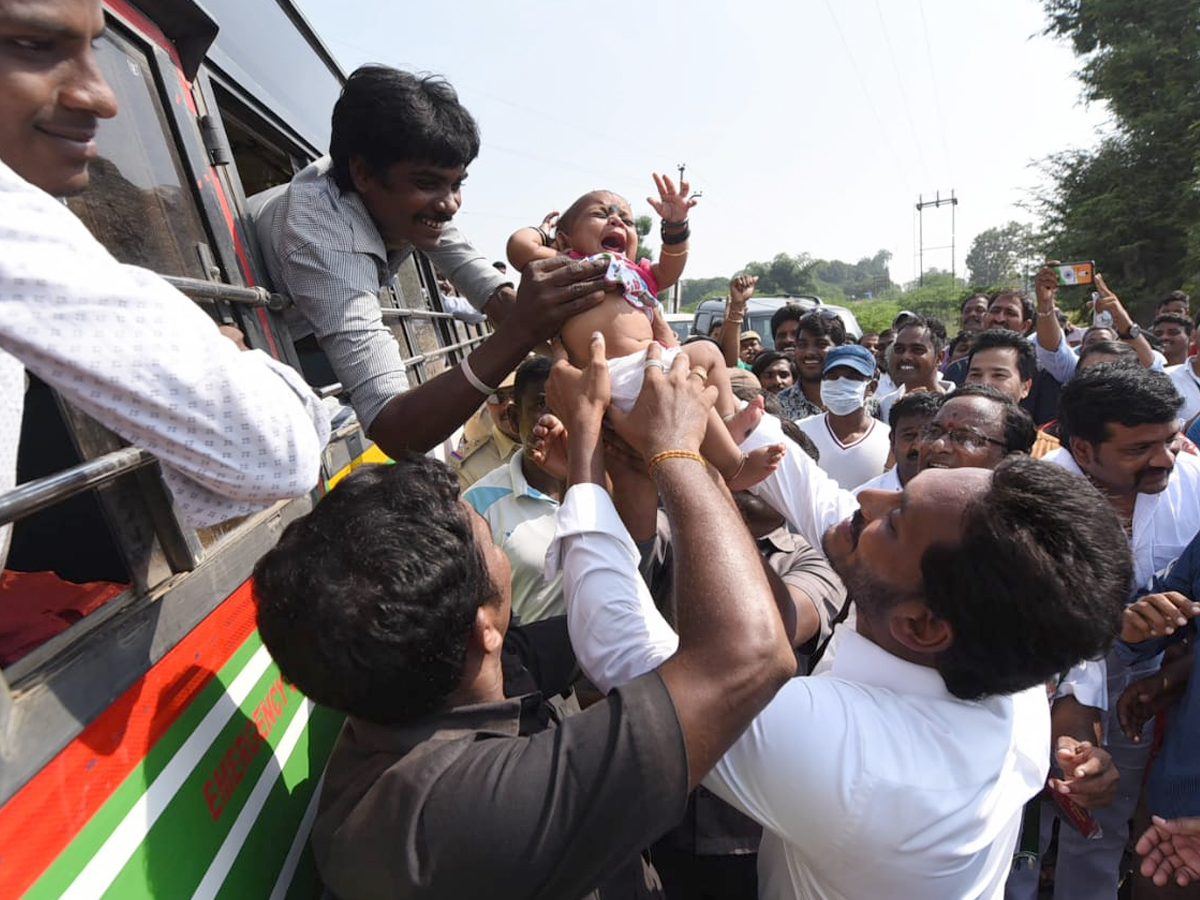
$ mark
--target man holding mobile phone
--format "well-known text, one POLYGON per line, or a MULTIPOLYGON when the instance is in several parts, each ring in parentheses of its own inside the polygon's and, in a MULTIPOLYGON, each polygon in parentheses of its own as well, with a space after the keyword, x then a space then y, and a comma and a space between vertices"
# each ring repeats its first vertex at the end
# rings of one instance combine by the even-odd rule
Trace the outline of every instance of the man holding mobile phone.
MULTIPOLYGON (((1061 281, 1058 261, 1049 261, 1035 275, 1035 286, 1037 306, 1036 323, 1036 346, 1039 366, 1063 384, 1074 374, 1079 359, 1067 342, 1061 326, 1057 320, 1055 302, 1058 287, 1061 281)), ((1095 295, 1092 302, 1095 317, 1108 313, 1112 321, 1104 327, 1111 327, 1118 339, 1133 347, 1143 367, 1162 370, 1166 359, 1153 350, 1137 325, 1114 292, 1108 287, 1100 274, 1094 274, 1095 295)), ((1067 268, 1077 272, 1079 265, 1073 264, 1067 268)))

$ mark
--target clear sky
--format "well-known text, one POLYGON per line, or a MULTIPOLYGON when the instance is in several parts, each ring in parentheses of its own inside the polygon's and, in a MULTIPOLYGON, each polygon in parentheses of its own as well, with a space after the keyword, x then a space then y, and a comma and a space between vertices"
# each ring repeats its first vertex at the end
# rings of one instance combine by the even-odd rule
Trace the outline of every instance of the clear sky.
MULTIPOLYGON (((613 14, 568 13, 564 3, 480 0, 399 3, 394 0, 296 0, 346 71, 371 61, 446 75, 481 126, 482 151, 470 171, 457 224, 482 251, 500 259, 508 234, 594 188, 609 188, 630 198, 636 214, 650 213, 651 171, 674 173, 680 162, 702 199, 692 215, 691 256, 685 278, 733 274, 744 263, 786 252, 855 261, 885 248, 893 253, 892 278, 900 283, 916 277, 917 196, 956 193, 957 271, 964 275, 966 253, 975 234, 1013 219, 1033 221, 1019 205, 1042 177, 1030 162, 1069 147, 1091 146, 1107 119, 1103 106, 1084 106, 1074 71, 1080 64, 1065 44, 1041 35, 1046 19, 1037 0, 699 0, 648 0, 617 6, 613 14)), ((925 267, 950 268, 950 207, 924 212, 925 267)))

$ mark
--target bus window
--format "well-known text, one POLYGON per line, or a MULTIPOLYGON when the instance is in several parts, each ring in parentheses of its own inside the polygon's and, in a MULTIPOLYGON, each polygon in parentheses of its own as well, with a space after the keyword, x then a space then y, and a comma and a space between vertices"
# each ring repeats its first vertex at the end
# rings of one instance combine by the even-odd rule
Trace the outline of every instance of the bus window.
POLYGON ((248 197, 289 181, 304 163, 303 159, 285 149, 271 138, 268 128, 262 124, 259 118, 247 110, 227 91, 214 81, 213 89, 236 170, 244 195, 248 197))
POLYGON ((84 193, 67 201, 71 209, 118 260, 166 274, 207 279, 196 245, 209 243, 190 186, 171 141, 171 130, 160 104, 153 75, 145 55, 111 26, 97 42, 97 57, 101 70, 117 97, 121 115, 100 122, 97 139, 100 154, 90 165, 90 185, 84 193))

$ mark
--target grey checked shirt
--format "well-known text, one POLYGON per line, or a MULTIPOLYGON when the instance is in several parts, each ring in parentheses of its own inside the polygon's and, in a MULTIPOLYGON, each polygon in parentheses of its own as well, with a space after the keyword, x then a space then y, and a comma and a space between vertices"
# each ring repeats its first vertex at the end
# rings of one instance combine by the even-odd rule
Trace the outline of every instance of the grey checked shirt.
MULTIPOLYGON (((299 314, 291 324, 295 338, 314 333, 343 387, 347 390, 360 422, 368 432, 376 416, 391 398, 409 387, 398 345, 381 317, 377 296, 415 249, 411 245, 389 253, 359 194, 342 191, 330 175, 331 159, 325 156, 296 174, 292 181, 252 197, 249 204, 269 275, 276 289, 290 296, 299 314)), ((499 287, 510 283, 452 226, 446 226, 437 248, 427 255, 478 310, 499 287)))

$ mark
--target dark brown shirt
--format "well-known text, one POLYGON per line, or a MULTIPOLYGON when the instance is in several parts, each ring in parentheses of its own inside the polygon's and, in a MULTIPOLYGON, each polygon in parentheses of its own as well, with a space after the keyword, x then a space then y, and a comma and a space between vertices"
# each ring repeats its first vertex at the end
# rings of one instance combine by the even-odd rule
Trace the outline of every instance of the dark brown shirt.
POLYGON ((657 877, 639 852, 679 820, 687 797, 686 756, 681 729, 669 694, 655 671, 613 691, 606 699, 560 723, 539 693, 436 713, 404 726, 386 726, 349 717, 328 765, 321 804, 311 837, 316 860, 326 887, 340 900, 363 898, 538 898, 558 900, 662 897, 657 877))

